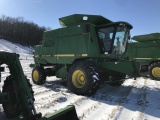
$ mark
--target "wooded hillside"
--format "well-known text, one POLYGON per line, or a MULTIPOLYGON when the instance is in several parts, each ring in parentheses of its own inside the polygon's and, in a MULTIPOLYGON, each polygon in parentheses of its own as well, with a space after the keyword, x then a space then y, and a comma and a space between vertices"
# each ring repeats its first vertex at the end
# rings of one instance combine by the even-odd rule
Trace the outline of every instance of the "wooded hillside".
POLYGON ((11 41, 15 43, 18 43, 23 45, 32 46, 36 45, 40 43, 41 40, 42 42, 43 32, 48 28, 44 27, 41 27, 34 23, 29 21, 25 21, 23 17, 20 17, 14 18, 3 15, 3 16, 0 17, 0 39, 5 39, 11 41))

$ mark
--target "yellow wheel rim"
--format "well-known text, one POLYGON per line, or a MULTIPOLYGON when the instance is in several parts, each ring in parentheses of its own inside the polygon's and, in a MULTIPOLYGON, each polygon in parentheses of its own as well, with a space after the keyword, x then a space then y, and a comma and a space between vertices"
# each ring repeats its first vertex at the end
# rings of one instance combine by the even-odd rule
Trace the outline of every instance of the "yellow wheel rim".
POLYGON ((160 67, 156 67, 152 69, 152 75, 155 77, 160 77, 160 67))
POLYGON ((33 75, 33 79, 36 81, 38 81, 39 78, 39 74, 37 70, 34 70, 33 75))
POLYGON ((73 85, 77 88, 81 88, 84 87, 86 81, 85 76, 85 75, 81 70, 77 70, 73 72, 72 77, 72 81, 73 85))

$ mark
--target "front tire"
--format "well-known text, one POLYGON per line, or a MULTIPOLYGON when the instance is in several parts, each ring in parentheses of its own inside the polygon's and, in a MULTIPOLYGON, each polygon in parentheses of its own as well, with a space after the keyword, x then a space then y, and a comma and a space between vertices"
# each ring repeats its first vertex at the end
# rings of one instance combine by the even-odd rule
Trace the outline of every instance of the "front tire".
POLYGON ((160 63, 158 62, 156 63, 154 63, 150 65, 149 70, 149 75, 152 80, 160 80, 160 63))
POLYGON ((41 66, 36 66, 32 71, 32 80, 34 84, 40 85, 45 83, 46 77, 44 68, 41 66))
POLYGON ((74 63, 72 67, 70 68, 68 76, 68 85, 71 91, 72 91, 76 94, 81 95, 87 95, 89 96, 93 94, 98 89, 99 85, 99 76, 97 71, 96 68, 91 61, 82 61, 74 63))

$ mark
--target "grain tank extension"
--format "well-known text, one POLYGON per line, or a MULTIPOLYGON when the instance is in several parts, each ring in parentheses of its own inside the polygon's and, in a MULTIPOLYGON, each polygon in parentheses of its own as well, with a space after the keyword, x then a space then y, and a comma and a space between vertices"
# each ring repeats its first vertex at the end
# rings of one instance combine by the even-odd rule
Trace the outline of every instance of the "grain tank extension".
POLYGON ((42 44, 35 47, 34 59, 36 67, 32 70, 32 78, 34 83, 39 85, 44 83, 47 76, 55 76, 61 78, 67 82, 70 90, 77 94, 86 95, 90 95, 94 93, 98 88, 101 83, 105 81, 112 85, 120 85, 124 82, 124 78, 128 75, 135 77, 139 75, 137 64, 133 61, 129 61, 124 57, 125 49, 128 43, 130 36, 130 30, 133 26, 126 22, 114 22, 102 16, 96 15, 91 15, 75 14, 65 17, 59 18, 60 23, 63 27, 57 29, 44 32, 42 44))

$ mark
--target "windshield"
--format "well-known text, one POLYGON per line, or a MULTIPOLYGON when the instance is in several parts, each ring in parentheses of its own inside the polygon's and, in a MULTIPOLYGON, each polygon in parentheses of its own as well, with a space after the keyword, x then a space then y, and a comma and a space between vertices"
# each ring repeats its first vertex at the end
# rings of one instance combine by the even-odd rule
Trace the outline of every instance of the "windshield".
POLYGON ((129 29, 128 29, 124 26, 119 26, 117 27, 113 26, 115 27, 110 27, 102 28, 98 29, 98 34, 100 42, 100 46, 101 46, 103 52, 106 53, 110 53, 121 54, 125 52, 126 45, 129 37, 129 29))
POLYGON ((129 30, 127 30, 127 28, 122 26, 118 26, 120 27, 117 27, 116 33, 114 39, 113 49, 113 53, 120 54, 124 53, 125 51, 126 46, 129 36, 129 30))
POLYGON ((109 28, 104 28, 98 29, 98 35, 101 43, 104 47, 103 46, 103 51, 108 52, 110 52, 112 45, 113 42, 112 42, 114 30, 114 27, 107 27, 109 28))

